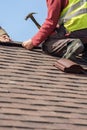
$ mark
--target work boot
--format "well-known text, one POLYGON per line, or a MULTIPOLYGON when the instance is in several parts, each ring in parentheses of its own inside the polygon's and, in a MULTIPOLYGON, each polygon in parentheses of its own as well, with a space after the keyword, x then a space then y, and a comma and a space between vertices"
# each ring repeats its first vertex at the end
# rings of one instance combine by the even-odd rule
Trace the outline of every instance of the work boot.
POLYGON ((77 39, 73 41, 68 45, 66 53, 63 55, 63 58, 74 60, 75 60, 77 55, 81 53, 82 53, 83 49, 84 51, 84 46, 80 40, 78 39, 77 39))

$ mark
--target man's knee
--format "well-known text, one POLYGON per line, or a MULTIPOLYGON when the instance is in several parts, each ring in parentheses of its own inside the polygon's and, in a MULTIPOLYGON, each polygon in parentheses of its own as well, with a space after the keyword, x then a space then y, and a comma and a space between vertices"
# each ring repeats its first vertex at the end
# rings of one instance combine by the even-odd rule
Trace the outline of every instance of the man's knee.
POLYGON ((70 43, 69 44, 67 47, 67 50, 65 54, 64 53, 63 58, 65 58, 69 59, 74 60, 76 56, 83 52, 84 48, 84 46, 80 39, 75 39, 70 43))

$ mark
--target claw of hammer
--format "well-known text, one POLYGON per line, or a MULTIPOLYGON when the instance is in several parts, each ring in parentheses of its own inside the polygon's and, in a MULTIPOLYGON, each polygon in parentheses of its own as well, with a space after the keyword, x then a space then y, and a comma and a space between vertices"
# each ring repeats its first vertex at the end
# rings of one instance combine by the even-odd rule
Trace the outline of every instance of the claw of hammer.
POLYGON ((40 29, 41 26, 40 25, 36 20, 33 15, 33 14, 37 14, 34 12, 30 13, 25 17, 25 21, 26 20, 29 18, 34 22, 38 29, 40 29))

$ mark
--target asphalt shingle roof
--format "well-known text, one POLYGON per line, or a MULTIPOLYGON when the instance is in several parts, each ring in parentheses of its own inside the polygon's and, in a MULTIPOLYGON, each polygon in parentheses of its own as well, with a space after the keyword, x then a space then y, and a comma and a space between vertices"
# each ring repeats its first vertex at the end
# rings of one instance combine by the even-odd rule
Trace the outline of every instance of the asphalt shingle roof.
POLYGON ((25 50, 24 48, 16 47, 0 46, 0 130, 87 130, 87 77, 83 75, 67 74, 60 71, 55 67, 53 65, 57 59, 54 57, 42 53, 40 49, 36 49, 33 51, 25 50))

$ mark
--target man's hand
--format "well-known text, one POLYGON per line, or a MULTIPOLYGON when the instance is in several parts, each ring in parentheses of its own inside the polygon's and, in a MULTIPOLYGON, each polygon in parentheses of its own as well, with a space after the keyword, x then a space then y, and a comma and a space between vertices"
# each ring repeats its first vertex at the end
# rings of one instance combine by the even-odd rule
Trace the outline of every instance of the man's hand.
POLYGON ((28 40, 23 42, 22 46, 27 49, 30 50, 32 50, 34 46, 31 39, 28 40))

